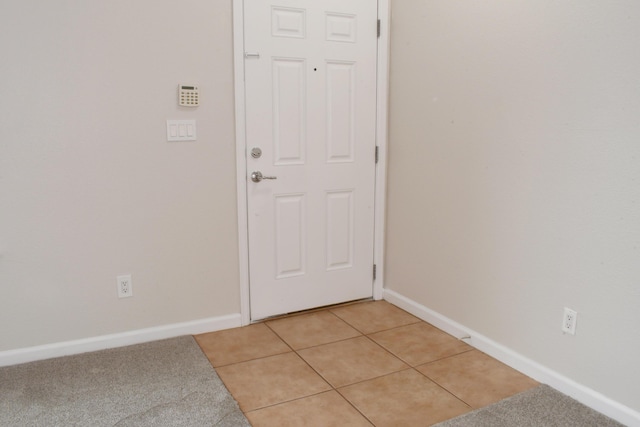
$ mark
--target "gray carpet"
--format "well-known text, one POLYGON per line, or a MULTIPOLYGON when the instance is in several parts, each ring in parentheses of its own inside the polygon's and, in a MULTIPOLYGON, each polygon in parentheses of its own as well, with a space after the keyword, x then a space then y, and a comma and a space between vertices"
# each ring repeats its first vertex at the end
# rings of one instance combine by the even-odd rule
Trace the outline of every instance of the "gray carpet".
POLYGON ((618 427, 622 425, 546 385, 542 385, 503 400, 497 403, 435 425, 434 427, 618 427))
POLYGON ((234 427, 250 425, 193 338, 186 336, 177 338, 126 347, 0 368, 0 426, 215 426, 234 427))

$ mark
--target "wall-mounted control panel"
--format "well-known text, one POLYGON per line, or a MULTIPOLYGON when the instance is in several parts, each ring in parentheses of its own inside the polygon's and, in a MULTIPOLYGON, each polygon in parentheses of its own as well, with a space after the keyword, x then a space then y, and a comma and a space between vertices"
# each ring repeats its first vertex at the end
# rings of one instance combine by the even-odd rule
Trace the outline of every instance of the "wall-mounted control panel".
POLYGON ((178 105, 188 107, 195 107, 199 106, 199 90, 197 86, 193 85, 180 84, 178 87, 178 105))

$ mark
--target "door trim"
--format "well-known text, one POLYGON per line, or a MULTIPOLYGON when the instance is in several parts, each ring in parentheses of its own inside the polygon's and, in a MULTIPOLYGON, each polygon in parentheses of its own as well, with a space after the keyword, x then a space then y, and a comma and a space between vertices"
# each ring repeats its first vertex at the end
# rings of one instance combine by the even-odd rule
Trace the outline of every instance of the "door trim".
MULTIPOLYGON (((240 304, 241 322, 243 326, 250 324, 249 268, 247 185, 246 154, 247 145, 246 140, 245 92, 244 81, 244 0, 233 0, 234 85, 235 94, 236 166, 237 174, 236 178, 238 233, 240 304)), ((375 176, 374 237, 374 253, 373 262, 377 265, 376 278, 373 282, 373 299, 378 300, 383 298, 384 276, 384 260, 386 193, 388 126, 388 100, 390 24, 390 0, 378 0, 378 18, 382 24, 377 50, 377 87, 376 92, 377 104, 376 143, 379 155, 375 176)))

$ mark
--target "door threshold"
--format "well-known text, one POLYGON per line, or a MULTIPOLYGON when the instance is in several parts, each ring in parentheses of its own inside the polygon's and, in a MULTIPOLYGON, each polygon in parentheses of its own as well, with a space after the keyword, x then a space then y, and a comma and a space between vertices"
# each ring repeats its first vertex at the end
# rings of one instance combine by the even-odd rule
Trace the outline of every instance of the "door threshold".
POLYGON ((250 324, 256 324, 279 319, 292 317, 316 312, 342 307, 368 302, 374 301, 375 300, 372 297, 361 299, 340 303, 334 304, 303 310, 287 313, 272 316, 257 320, 252 320, 250 324))

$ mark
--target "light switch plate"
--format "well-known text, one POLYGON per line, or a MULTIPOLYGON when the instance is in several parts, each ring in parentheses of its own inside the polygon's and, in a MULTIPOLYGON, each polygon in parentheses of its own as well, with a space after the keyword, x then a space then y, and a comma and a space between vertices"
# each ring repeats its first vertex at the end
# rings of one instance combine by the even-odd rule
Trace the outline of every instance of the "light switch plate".
POLYGON ((167 141, 196 141, 196 120, 167 120, 167 141))

